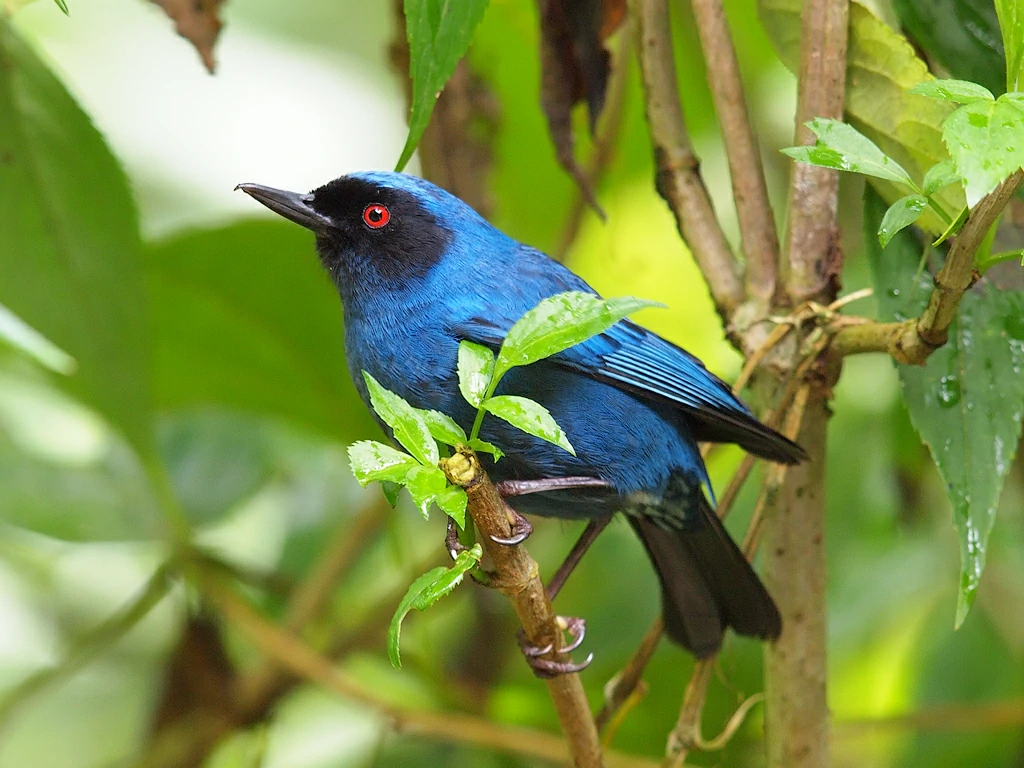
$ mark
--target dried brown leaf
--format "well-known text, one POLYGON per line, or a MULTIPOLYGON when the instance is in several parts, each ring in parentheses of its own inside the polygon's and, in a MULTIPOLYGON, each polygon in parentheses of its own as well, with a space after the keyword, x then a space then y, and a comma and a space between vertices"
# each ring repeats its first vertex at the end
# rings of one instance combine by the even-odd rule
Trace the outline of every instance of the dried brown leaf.
POLYGON ((219 13, 223 0, 151 0, 163 9, 167 16, 174 21, 178 34, 190 41, 199 53, 206 68, 212 74, 215 69, 213 50, 222 26, 219 13))
POLYGON ((604 46, 604 40, 620 26, 625 16, 625 0, 538 0, 541 38, 540 46, 542 75, 541 106, 547 118, 558 161, 575 179, 588 203, 601 214, 591 182, 575 158, 575 140, 571 120, 572 109, 578 102, 587 101, 592 134, 603 108, 610 70, 610 54, 604 46))

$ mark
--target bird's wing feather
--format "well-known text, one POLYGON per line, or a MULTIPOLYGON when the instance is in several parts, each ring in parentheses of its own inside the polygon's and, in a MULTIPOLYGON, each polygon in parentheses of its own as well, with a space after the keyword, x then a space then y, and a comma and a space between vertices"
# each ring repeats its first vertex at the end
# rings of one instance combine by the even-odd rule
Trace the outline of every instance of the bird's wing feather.
MULTIPOLYGON (((687 413, 696 440, 735 443, 758 456, 785 463, 794 463, 806 457, 804 451, 782 435, 760 423, 722 380, 707 370, 697 358, 653 333, 627 320, 619 322, 603 333, 552 357, 551 361, 582 374, 607 383, 644 398, 662 402, 687 413)), ((473 318, 453 324, 453 330, 459 338, 477 342, 497 350, 514 320, 493 317, 473 318)))

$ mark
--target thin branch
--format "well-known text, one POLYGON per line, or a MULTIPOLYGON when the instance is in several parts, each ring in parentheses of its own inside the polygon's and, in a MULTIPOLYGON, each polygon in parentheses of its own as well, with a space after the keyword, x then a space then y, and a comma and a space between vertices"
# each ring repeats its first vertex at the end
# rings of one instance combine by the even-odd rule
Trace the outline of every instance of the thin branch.
POLYGON ((674 214, 680 231, 704 276, 719 314, 726 320, 745 298, 736 260, 721 228, 699 170, 699 162, 691 145, 679 98, 667 0, 633 0, 631 8, 638 40, 638 53, 645 97, 645 106, 657 164, 656 187, 674 214))
POLYGON ((1004 701, 980 703, 950 704, 936 705, 912 712, 880 718, 863 718, 840 720, 835 723, 835 735, 839 738, 863 737, 865 732, 881 729, 901 729, 919 731, 939 731, 944 732, 998 730, 1024 727, 1024 697, 1004 701))
POLYGON ((746 280, 747 294, 767 306, 774 296, 780 255, 775 219, 769 200, 760 152, 748 114, 736 53, 726 19, 722 0, 690 0, 706 62, 708 80, 722 132, 729 167, 742 241, 742 249, 746 257, 746 280))
POLYGON ((298 632, 320 615, 342 577, 347 573, 357 558, 365 549, 369 541, 382 527, 385 515, 383 496, 381 501, 370 504, 353 519, 346 517, 339 519, 332 537, 309 575, 303 580, 290 597, 285 611, 284 628, 291 632, 298 632))
POLYGON ((1018 170, 979 203, 971 213, 950 249, 944 264, 935 278, 935 285, 926 308, 919 319, 898 323, 869 323, 849 325, 839 330, 832 343, 832 350, 839 355, 873 352, 887 352, 899 363, 923 365, 931 354, 946 343, 949 327, 956 315, 958 306, 964 294, 979 277, 974 264, 975 253, 988 231, 1024 181, 1024 171, 1018 170))
MULTIPOLYGON (((380 502, 368 505, 354 520, 343 516, 337 524, 333 535, 311 572, 291 594, 285 612, 284 627, 286 631, 298 634, 311 622, 319 617, 341 579, 383 523, 384 517, 380 502)), ((255 694, 277 688, 290 676, 270 659, 240 680, 241 699, 263 698, 255 694)))
MULTIPOLYGON (((563 635, 539 575, 537 564, 523 546, 498 544, 493 538, 508 538, 512 530, 506 505, 480 465, 475 453, 466 448, 458 450, 451 458, 442 460, 441 466, 450 480, 466 489, 468 497, 468 511, 478 531, 480 543, 496 569, 491 584, 510 599, 521 622, 527 643, 539 648, 551 645, 553 650, 541 657, 563 662, 569 660, 560 650, 564 644, 563 635)), ((578 674, 570 673, 547 679, 546 683, 577 768, 599 768, 604 765, 598 733, 578 674)))
MULTIPOLYGON (((571 756, 565 742, 557 736, 532 729, 498 725, 476 717, 460 713, 416 711, 388 703, 338 669, 332 661, 321 655, 297 638, 270 623, 232 590, 214 577, 207 582, 207 592, 228 621, 264 653, 298 677, 312 681, 348 699, 362 703, 391 719, 397 731, 455 743, 475 745, 558 763, 564 762, 571 756)), ((619 754, 609 755, 608 768, 652 768, 657 764, 650 760, 619 754)))
POLYGON ((643 673, 659 644, 663 631, 663 621, 660 614, 652 624, 632 657, 623 669, 610 679, 604 688, 604 704, 595 718, 598 730, 602 731, 612 722, 619 710, 638 688, 642 680, 643 673))
POLYGON ((700 738, 701 716, 707 691, 717 658, 717 654, 697 661, 686 689, 676 727, 669 734, 663 768, 679 768, 690 750, 700 738))
MULTIPOLYGON (((242 722, 250 722, 263 718, 270 707, 300 681, 291 672, 268 661, 250 673, 240 677, 236 684, 234 695, 236 709, 242 722), (275 667, 275 673, 271 675, 262 674, 262 670, 275 667)), ((329 658, 336 660, 343 658, 354 650, 374 647, 382 642, 395 608, 407 590, 407 584, 399 583, 388 594, 384 595, 370 611, 360 619, 358 625, 324 641, 321 652, 329 658)), ((434 552, 411 566, 412 572, 419 573, 444 563, 441 554, 434 552)))

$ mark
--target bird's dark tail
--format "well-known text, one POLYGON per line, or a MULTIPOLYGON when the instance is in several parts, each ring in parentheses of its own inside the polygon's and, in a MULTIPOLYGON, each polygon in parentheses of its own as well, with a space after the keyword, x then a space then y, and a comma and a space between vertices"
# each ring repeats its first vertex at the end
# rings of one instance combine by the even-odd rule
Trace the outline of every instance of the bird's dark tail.
POLYGON ((698 494, 699 519, 687 522, 686 530, 670 531, 658 526, 648 518, 630 516, 629 520, 643 542, 658 574, 662 589, 664 627, 667 635, 700 658, 708 657, 720 648, 726 627, 731 627, 740 634, 766 639, 777 637, 781 630, 781 617, 775 604, 765 587, 702 494, 698 494))

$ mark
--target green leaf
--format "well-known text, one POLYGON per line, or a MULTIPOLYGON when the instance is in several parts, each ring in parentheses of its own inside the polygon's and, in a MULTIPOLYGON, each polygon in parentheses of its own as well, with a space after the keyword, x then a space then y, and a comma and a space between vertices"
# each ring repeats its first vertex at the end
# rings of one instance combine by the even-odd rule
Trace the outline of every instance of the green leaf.
POLYGON ((413 457, 377 441, 365 440, 349 445, 348 452, 351 469, 358 482, 365 487, 369 483, 375 481, 384 481, 404 485, 410 471, 421 466, 413 457))
POLYGON ((494 353, 488 348, 482 345, 464 340, 460 342, 458 354, 458 374, 460 391, 467 402, 475 407, 479 408, 485 396, 493 374, 495 363, 494 353))
MULTIPOLYGON (((907 40, 859 2, 849 5, 849 42, 847 54, 847 87, 845 97, 845 119, 917 180, 930 168, 949 157, 941 136, 942 123, 955 108, 952 104, 908 93, 911 87, 932 77, 927 66, 907 40)), ((799 69, 802 0, 758 0, 759 13, 765 30, 786 66, 795 74, 799 69)), ((952 185, 935 198, 946 213, 960 210, 964 205, 963 190, 952 185)), ((908 192, 902 185, 871 177, 870 182, 890 205, 908 192)), ((946 230, 947 223, 929 207, 917 223, 934 236, 946 230)))
POLYGON ((416 409, 399 396, 383 387, 367 372, 363 370, 362 374, 367 386, 373 409, 377 414, 393 431, 395 439, 423 464, 430 467, 436 467, 440 457, 435 441, 420 411, 416 409))
POLYGON ((402 621, 411 610, 425 610, 449 593, 461 582, 465 574, 479 563, 482 557, 482 549, 478 543, 470 549, 465 550, 458 555, 450 568, 439 566, 429 571, 414 581, 401 601, 392 619, 388 632, 388 652, 392 665, 397 668, 401 668, 400 649, 400 637, 402 621))
POLYGON ((925 175, 922 185, 922 192, 927 196, 933 195, 940 190, 950 185, 961 181, 952 160, 946 160, 931 167, 925 175))
POLYGON ((420 465, 411 469, 405 479, 405 485, 424 518, 429 520, 429 508, 437 496, 444 491, 447 485, 446 477, 440 468, 420 465))
POLYGON ((386 500, 391 508, 393 509, 398 505, 400 492, 403 486, 399 483, 386 480, 380 480, 381 488, 384 494, 386 500))
POLYGON ((469 46, 475 29, 488 5, 486 0, 405 0, 404 8, 410 55, 410 77, 412 81, 412 98, 408 137, 396 167, 400 171, 405 167, 416 148, 428 123, 436 100, 469 46))
POLYGON ((468 439, 464 430, 450 417, 436 410, 416 409, 423 418, 432 436, 437 440, 447 445, 453 446, 462 443, 466 443, 468 439))
POLYGON ((497 461, 505 455, 499 448, 488 442, 478 438, 474 438, 469 441, 469 445, 474 451, 479 452, 487 453, 493 456, 495 461, 497 461))
POLYGON ((147 246, 144 261, 151 314, 155 401, 159 410, 180 410, 216 406, 288 420, 333 441, 347 444, 375 432, 376 426, 353 385, 344 354, 344 334, 337 294, 330 282, 325 280, 306 231, 285 221, 260 220, 187 233, 147 246))
MULTIPOLYGON (((947 344, 934 352, 924 367, 902 366, 898 368, 911 421, 930 450, 951 500, 961 548, 961 580, 956 622, 959 627, 973 603, 984 566, 987 543, 1003 481, 1017 448, 1024 411, 1024 378, 1020 374, 1024 364, 1024 292, 994 290, 982 281, 985 290, 974 289, 965 294, 947 344)), ((880 250, 869 236, 867 244, 883 321, 917 316, 926 305, 933 285, 931 274, 916 275, 922 246, 908 230, 896 235, 885 250, 880 250)), ((866 228, 879 220, 884 205, 871 195, 865 205, 866 228)))
POLYGON ((629 297, 606 299, 586 292, 569 291, 545 299, 521 317, 509 331, 499 352, 494 375, 499 380, 511 367, 527 365, 558 353, 603 332, 628 315, 645 308, 665 305, 655 302, 629 297))
POLYGON ((483 408, 490 413, 508 422, 522 431, 557 445, 575 456, 575 452, 564 433, 556 423, 548 410, 538 403, 527 398, 507 395, 493 397, 484 402, 483 408))
MULTIPOLYGON (((207 525, 231 515, 238 507, 272 485, 280 486, 281 476, 287 474, 289 483, 301 483, 299 471, 283 467, 273 431, 265 421, 255 416, 219 409, 202 409, 162 415, 158 424, 157 436, 160 455, 169 475, 176 500, 190 521, 198 525, 207 525)), ((302 512, 295 505, 289 508, 295 519, 302 519, 302 512)), ((303 494, 304 501, 310 494, 303 494)))
POLYGON ((910 195, 896 201, 886 212, 883 218, 877 234, 880 244, 884 248, 895 234, 916 221, 927 204, 926 198, 919 195, 910 195))
POLYGON ((955 625, 959 628, 974 600, 984 567, 988 537, 993 525, 1002 484, 1017 449, 1024 410, 1024 378, 1018 373, 1024 366, 1024 292, 989 289, 983 293, 969 292, 964 296, 947 344, 932 354, 924 368, 904 367, 901 372, 910 419, 930 449, 953 505, 954 519, 959 530, 962 566, 960 590, 955 625))
POLYGON ((60 385, 103 415, 145 456, 154 454, 147 312, 135 208, 125 176, 96 129, 61 84, 0 15, 0 198, 0 303, 78 362, 76 374, 60 380, 60 385))
MULTIPOLYGON (((87 542, 132 540, 153 542, 165 535, 166 525, 152 499, 152 493, 129 450, 114 446, 97 462, 82 463, 50 458, 36 454, 15 441, 5 428, 0 428, 0 517, 5 533, 3 538, 10 544, 22 538, 14 534, 13 526, 55 539, 87 542)), ((34 411, 45 417, 51 431, 69 422, 54 417, 52 406, 41 408, 29 398, 38 396, 38 387, 33 387, 28 397, 22 397, 19 389, 27 385, 5 377, 0 383, 8 407, 14 402, 27 420, 35 417, 34 411)))
POLYGON ((1007 91, 1011 92, 1020 91, 1024 83, 1024 8, 1019 0, 995 0, 995 7, 1001 31, 1005 54, 1007 91))
POLYGON ((11 312, 0 303, 0 339, 13 348, 21 352, 52 371, 66 375, 70 375, 76 370, 77 364, 73 358, 11 312))
POLYGON ((943 137, 958 172, 964 180, 968 207, 972 208, 1003 181, 1024 164, 1024 113, 1003 96, 995 102, 977 102, 960 107, 945 123, 943 137))
POLYGON ((937 246, 941 244, 958 233, 969 216, 969 209, 965 206, 955 218, 932 244, 933 246, 937 246))
POLYGON ((963 104, 973 103, 979 101, 994 101, 995 97, 988 89, 973 82, 953 79, 941 79, 939 80, 926 80, 914 86, 909 92, 931 98, 963 104))
POLYGON ((873 142, 851 126, 836 120, 825 118, 816 118, 805 124, 817 136, 818 142, 814 147, 793 147, 781 150, 786 154, 799 161, 833 169, 855 172, 905 185, 916 190, 916 185, 902 167, 878 148, 873 142))
POLYGON ((467 495, 464 489, 457 486, 451 485, 438 494, 435 500, 438 506, 450 517, 457 523, 460 528, 464 529, 468 499, 467 495))
POLYGON ((64 14, 68 16, 70 15, 68 6, 65 0, 55 0, 55 2, 58 7, 64 14))
POLYGON ((981 84, 997 94, 1004 88, 1006 71, 999 38, 998 23, 992 0, 893 0, 893 4, 900 17, 901 25, 915 42, 929 57, 942 64, 952 77, 981 84))

